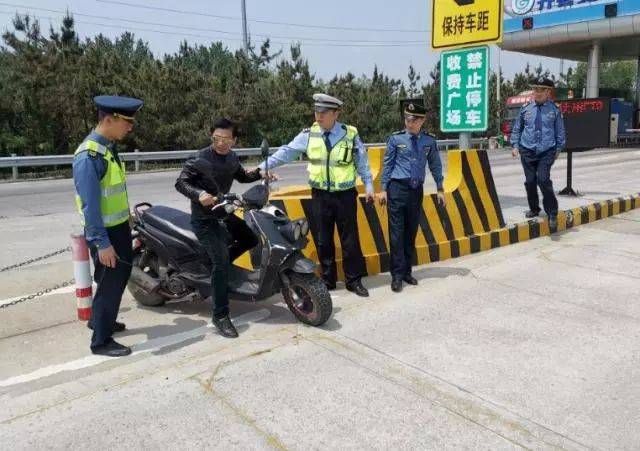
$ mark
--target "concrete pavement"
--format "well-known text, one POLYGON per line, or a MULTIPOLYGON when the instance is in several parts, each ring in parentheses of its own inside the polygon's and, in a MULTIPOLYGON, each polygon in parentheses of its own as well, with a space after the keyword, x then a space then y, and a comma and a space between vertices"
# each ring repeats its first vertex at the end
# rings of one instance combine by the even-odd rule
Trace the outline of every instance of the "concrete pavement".
MULTIPOLYGON (((89 330, 74 319, 75 307, 70 293, 59 293, 0 311, 0 403, 0 449, 64 449, 86 447, 101 449, 270 449, 636 449, 640 448, 640 269, 640 211, 636 210, 553 236, 418 268, 419 287, 407 287, 401 295, 391 295, 388 274, 367 279, 372 297, 360 299, 343 290, 335 291, 335 316, 321 329, 299 325, 277 296, 263 304, 233 304, 233 316, 240 325, 241 338, 230 341, 210 332, 210 305, 177 301, 159 309, 141 309, 126 295, 121 316, 130 329, 120 339, 137 351, 128 358, 109 360, 88 355, 89 330)), ((68 264, 52 262, 39 266, 0 274, 0 282, 10 296, 66 276, 68 264)))

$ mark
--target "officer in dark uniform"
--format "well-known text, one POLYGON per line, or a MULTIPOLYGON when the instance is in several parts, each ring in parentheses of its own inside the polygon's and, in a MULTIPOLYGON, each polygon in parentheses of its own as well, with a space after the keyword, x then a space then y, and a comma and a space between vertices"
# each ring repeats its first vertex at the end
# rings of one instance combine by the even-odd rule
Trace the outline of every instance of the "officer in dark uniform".
POLYGON ((515 120, 511 137, 511 143, 513 147, 512 154, 514 158, 520 155, 525 175, 525 185, 529 207, 525 214, 527 218, 537 217, 540 212, 538 193, 538 186, 543 194, 543 203, 544 209, 549 219, 549 227, 554 232, 557 228, 558 202, 554 192, 552 182, 550 178, 550 170, 561 150, 565 147, 566 139, 563 118, 561 112, 553 101, 551 97, 554 84, 552 80, 540 77, 532 85, 534 92, 534 101, 524 104, 515 120))
POLYGON ((415 242, 419 221, 419 213, 423 198, 423 186, 425 179, 427 163, 436 184, 438 201, 441 205, 445 204, 443 184, 442 166, 435 137, 421 130, 426 118, 426 111, 421 100, 405 101, 404 113, 405 129, 394 133, 389 137, 383 163, 382 182, 382 191, 378 196, 381 205, 388 204, 388 225, 390 238, 392 289, 395 293, 402 291, 403 281, 412 285, 418 285, 417 281, 412 275, 412 267, 415 257, 415 242))
POLYGON ((234 180, 243 183, 250 183, 261 179, 264 175, 258 167, 252 171, 246 171, 241 164, 237 155, 232 149, 237 140, 237 129, 235 124, 227 118, 217 119, 210 129, 212 144, 199 151, 195 158, 187 161, 175 184, 176 189, 191 200, 191 221, 194 232, 210 257, 212 264, 211 284, 213 304, 212 322, 222 335, 233 339, 239 335, 229 317, 228 272, 231 263, 242 254, 258 244, 258 239, 245 221, 234 215, 229 215, 223 222, 216 219, 211 209, 220 196, 228 193, 234 180), (202 160, 207 161, 206 168, 199 167, 202 160))
MULTIPOLYGON (((360 280, 366 275, 366 266, 359 240, 357 221, 357 200, 356 177, 360 177, 365 187, 367 202, 374 201, 374 192, 367 152, 356 127, 339 122, 338 118, 343 104, 341 100, 323 93, 317 93, 313 95, 315 122, 311 127, 303 130, 288 144, 280 147, 268 160, 268 167, 274 168, 294 160, 304 153, 309 161, 307 168, 312 194, 313 220, 318 230, 314 237, 322 272, 322 277, 329 290, 336 289, 337 273, 335 258, 334 231, 337 226, 342 248, 346 289, 362 297, 368 297, 369 293, 360 280)), ((265 168, 264 162, 260 167, 265 168)))
POLYGON ((130 214, 126 186, 124 162, 119 159, 114 143, 123 139, 133 130, 134 116, 144 103, 139 99, 115 96, 100 96, 93 98, 98 110, 98 125, 85 139, 76 150, 73 162, 73 173, 76 195, 76 205, 81 216, 85 234, 95 266, 94 279, 98 286, 93 300, 92 313, 88 326, 94 330, 91 342, 92 353, 115 357, 129 355, 132 349, 114 341, 111 334, 125 330, 125 324, 116 321, 122 296, 132 269, 132 241, 129 220, 130 214))

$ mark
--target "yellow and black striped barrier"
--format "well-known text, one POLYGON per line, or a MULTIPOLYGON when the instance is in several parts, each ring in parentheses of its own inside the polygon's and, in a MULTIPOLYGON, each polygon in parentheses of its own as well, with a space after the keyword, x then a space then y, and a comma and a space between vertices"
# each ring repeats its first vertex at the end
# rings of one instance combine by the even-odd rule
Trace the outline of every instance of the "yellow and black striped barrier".
MULTIPOLYGON (((436 193, 426 193, 419 212, 419 227, 416 243, 416 264, 424 264, 453 258, 524 241, 550 234, 547 220, 531 220, 505 226, 504 220, 486 151, 480 150, 465 151, 449 151, 447 172, 444 183, 446 207, 439 206, 436 193)), ((360 243, 364 254, 369 276, 390 270, 388 219, 386 207, 368 202, 360 195, 357 211, 360 243)), ((564 230, 636 208, 640 207, 640 193, 559 212, 558 219, 558 231, 564 230)), ((309 258, 318 261, 315 243, 318 230, 312 214, 310 188, 306 186, 292 187, 272 195, 271 203, 284 211, 292 219, 306 217, 309 222, 311 231, 309 243, 303 252, 309 258)), ((369 158, 376 191, 380 190, 384 148, 369 148, 369 158)), ((335 235, 337 265, 340 278, 344 278, 339 237, 336 230, 335 235)), ((250 268, 250 259, 248 252, 237 260, 236 264, 250 268)), ((364 190, 361 184, 358 188, 361 194, 364 190)))
MULTIPOLYGON (((450 151, 448 155, 448 166, 445 187, 446 207, 439 206, 435 193, 425 194, 421 208, 416 214, 420 215, 416 249, 417 264, 424 264, 491 248, 490 242, 473 238, 505 226, 486 151, 450 151)), ((361 195, 358 207, 358 219, 360 243, 365 257, 368 273, 372 275, 389 270, 389 241, 387 207, 369 203, 361 195)), ((315 243, 317 228, 311 213, 310 188, 296 187, 273 196, 270 202, 285 211, 290 218, 306 217, 309 221, 311 230, 310 242, 304 251, 305 255, 317 261, 315 243)), ((384 148, 369 148, 369 157, 376 190, 380 190, 380 183, 384 148)), ((336 230, 335 243, 339 272, 342 276, 339 240, 336 230)), ((358 190, 364 191, 361 185, 358 190)))

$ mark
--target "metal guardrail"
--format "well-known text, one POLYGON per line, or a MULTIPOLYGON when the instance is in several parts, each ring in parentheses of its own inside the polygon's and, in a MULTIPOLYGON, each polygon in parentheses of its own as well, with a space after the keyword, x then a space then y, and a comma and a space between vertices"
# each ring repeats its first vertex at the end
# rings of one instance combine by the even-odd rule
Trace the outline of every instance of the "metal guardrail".
MULTIPOLYGON (((11 167, 14 181, 18 179, 19 174, 18 167, 24 167, 55 166, 62 165, 71 165, 73 161, 73 155, 19 156, 13 154, 9 157, 0 157, 0 168, 6 168, 11 167)), ((140 162, 147 161, 185 160, 192 156, 197 150, 156 151, 146 152, 142 152, 136 149, 134 152, 120 153, 119 156, 125 161, 131 161, 135 162, 135 171, 140 171, 140 162)), ((257 156, 261 155, 261 148, 242 148, 233 150, 240 156, 257 156)), ((458 139, 449 139, 447 140, 438 140, 438 146, 448 151, 450 147, 458 145, 458 139)), ((481 149, 486 147, 488 138, 476 138, 471 140, 472 145, 476 145, 481 149)), ((386 143, 371 143, 364 146, 371 147, 386 146, 386 143)), ((274 153, 279 147, 270 147, 270 153, 274 153)))

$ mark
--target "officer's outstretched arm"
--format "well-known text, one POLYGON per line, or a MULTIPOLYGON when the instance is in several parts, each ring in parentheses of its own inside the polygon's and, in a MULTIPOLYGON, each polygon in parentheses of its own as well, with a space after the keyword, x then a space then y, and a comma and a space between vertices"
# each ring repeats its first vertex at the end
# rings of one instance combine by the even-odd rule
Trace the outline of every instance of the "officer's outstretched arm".
MULTIPOLYGON (((303 131, 296 136, 289 144, 281 146, 275 153, 268 158, 268 165, 270 170, 276 167, 281 166, 297 159, 303 154, 306 154, 306 151, 309 139, 309 131, 303 131)), ((266 167, 266 163, 264 162, 258 166, 263 172, 266 167)))

